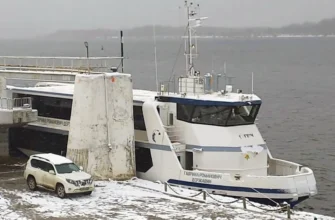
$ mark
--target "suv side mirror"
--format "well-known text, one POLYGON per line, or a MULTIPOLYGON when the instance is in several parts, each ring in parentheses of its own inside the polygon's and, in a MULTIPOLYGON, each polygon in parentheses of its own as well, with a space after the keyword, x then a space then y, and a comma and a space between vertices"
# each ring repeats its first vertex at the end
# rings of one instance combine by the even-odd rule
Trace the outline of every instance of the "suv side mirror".
POLYGON ((49 174, 55 175, 55 171, 53 170, 49 170, 49 174))
POLYGON ((82 171, 83 171, 83 167, 81 166, 78 168, 82 171))

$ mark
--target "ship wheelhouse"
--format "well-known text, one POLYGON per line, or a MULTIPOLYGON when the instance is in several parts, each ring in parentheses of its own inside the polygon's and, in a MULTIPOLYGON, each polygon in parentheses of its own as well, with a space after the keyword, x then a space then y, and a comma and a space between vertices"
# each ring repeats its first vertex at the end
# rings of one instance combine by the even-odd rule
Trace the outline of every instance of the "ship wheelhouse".
POLYGON ((188 123, 227 127, 232 126, 247 125, 254 124, 255 121, 261 106, 261 100, 241 102, 212 101, 205 100, 193 99, 170 97, 157 97, 156 99, 161 102, 165 102, 176 103, 176 114, 177 120, 183 121, 188 123))

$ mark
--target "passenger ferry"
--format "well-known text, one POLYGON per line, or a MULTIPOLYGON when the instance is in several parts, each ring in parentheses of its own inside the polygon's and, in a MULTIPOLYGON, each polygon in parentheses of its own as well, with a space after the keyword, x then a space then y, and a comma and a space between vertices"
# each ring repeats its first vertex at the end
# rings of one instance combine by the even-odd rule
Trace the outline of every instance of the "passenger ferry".
MULTIPOLYGON (((137 176, 143 179, 155 181, 166 181, 171 184, 198 190, 205 190, 210 193, 234 197, 246 197, 253 201, 271 205, 278 203, 288 202, 292 207, 302 201, 317 193, 316 183, 313 171, 309 168, 293 162, 273 158, 255 123, 262 101, 256 94, 244 94, 240 89, 234 92, 232 85, 227 84, 224 90, 214 92, 212 88, 213 75, 209 74, 202 76, 195 70, 193 60, 195 56, 192 52, 195 46, 192 41, 195 27, 200 25, 202 18, 195 18, 196 13, 188 7, 188 39, 186 56, 187 60, 187 74, 178 79, 178 93, 167 92, 166 85, 161 84, 160 91, 133 90, 133 109, 135 133, 136 163, 137 176)), ((32 108, 38 110, 39 120, 22 127, 14 127, 9 129, 9 146, 12 152, 20 152, 29 155, 40 152, 50 152, 65 155, 68 138, 68 131, 70 122, 74 84, 64 83, 42 82, 33 87, 25 87, 7 86, 8 92, 14 97, 32 97, 32 108)))

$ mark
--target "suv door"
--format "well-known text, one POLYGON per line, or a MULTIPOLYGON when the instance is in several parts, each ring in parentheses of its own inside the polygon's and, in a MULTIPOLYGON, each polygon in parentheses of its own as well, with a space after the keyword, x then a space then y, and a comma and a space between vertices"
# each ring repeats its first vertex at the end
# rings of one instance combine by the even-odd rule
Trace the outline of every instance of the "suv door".
POLYGON ((41 161, 39 161, 43 163, 43 167, 42 168, 44 172, 42 177, 43 185, 44 186, 51 189, 55 189, 55 183, 56 179, 55 170, 53 165, 47 162, 41 161), (55 174, 50 174, 49 171, 52 170, 53 170, 55 174))
POLYGON ((43 182, 42 178, 43 174, 43 170, 42 168, 43 164, 41 163, 42 161, 36 159, 32 159, 30 162, 31 168, 30 170, 30 174, 34 176, 35 180, 37 185, 43 185, 42 182, 43 182))

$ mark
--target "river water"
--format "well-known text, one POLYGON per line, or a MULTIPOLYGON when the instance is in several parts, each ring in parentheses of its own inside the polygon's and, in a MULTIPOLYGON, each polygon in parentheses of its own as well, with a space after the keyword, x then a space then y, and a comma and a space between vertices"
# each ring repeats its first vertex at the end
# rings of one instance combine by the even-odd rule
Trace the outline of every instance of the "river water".
MULTIPOLYGON (((210 72, 223 72, 223 62, 227 62, 227 74, 233 76, 234 89, 241 89, 246 92, 251 92, 251 72, 254 72, 254 92, 263 99, 263 104, 258 119, 258 125, 274 157, 297 162, 310 167, 314 170, 317 179, 318 189, 318 195, 302 203, 299 208, 309 211, 328 215, 335 216, 335 159, 335 100, 335 38, 283 38, 281 39, 254 39, 216 40, 211 39, 199 40, 198 52, 199 56, 195 66, 203 73, 210 72)), ((150 89, 156 89, 155 78, 154 47, 152 39, 135 41, 125 40, 125 51, 127 59, 125 63, 125 71, 132 74, 135 88, 150 89)), ((83 42, 69 41, 19 41, 1 40, 0 45, 0 55, 78 56, 86 56, 86 50, 83 42)), ((185 73, 184 47, 179 40, 157 40, 158 73, 159 81, 164 81, 169 79, 173 72, 178 76, 185 73)), ((117 40, 110 41, 99 41, 89 42, 90 56, 114 56, 119 55, 119 44, 117 40), (103 52, 101 46, 105 47, 103 52)), ((223 79, 218 86, 223 89, 223 79)))

